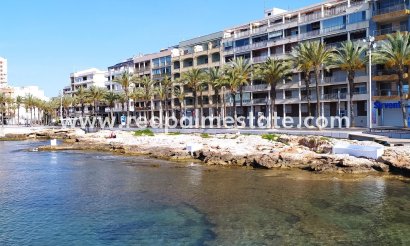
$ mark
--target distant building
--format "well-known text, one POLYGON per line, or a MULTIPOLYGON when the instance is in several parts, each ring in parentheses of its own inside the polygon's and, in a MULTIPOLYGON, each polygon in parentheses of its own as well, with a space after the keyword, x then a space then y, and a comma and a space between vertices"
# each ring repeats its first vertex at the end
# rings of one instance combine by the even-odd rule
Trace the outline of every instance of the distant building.
MULTIPOLYGON (((29 123, 32 121, 40 121, 42 118, 42 113, 38 111, 37 107, 31 112, 29 108, 27 111, 25 105, 21 104, 19 108, 16 107, 14 111, 13 118, 12 116, 8 124, 18 124, 16 123, 23 124, 29 123)), ((12 97, 16 99, 18 97, 26 98, 28 95, 32 95, 35 98, 45 101, 49 101, 49 98, 45 96, 45 94, 43 90, 42 90, 37 86, 23 86, 19 87, 13 87, 13 92, 12 97)))
POLYGON ((106 79, 105 77, 106 72, 98 69, 96 68, 91 68, 89 69, 75 72, 70 74, 70 85, 69 87, 65 87, 63 91, 65 95, 66 94, 71 94, 75 93, 78 89, 78 88, 82 87, 85 89, 89 88, 93 86, 101 87, 105 87, 105 83, 106 79))
POLYGON ((0 57, 0 87, 6 86, 8 81, 7 72, 7 59, 0 57))

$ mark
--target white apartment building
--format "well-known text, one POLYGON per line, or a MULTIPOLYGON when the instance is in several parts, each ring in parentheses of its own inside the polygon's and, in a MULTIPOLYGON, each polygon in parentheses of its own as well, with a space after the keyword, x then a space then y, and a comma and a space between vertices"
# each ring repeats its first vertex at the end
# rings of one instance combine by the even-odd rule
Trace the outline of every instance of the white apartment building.
POLYGON ((0 86, 4 86, 6 85, 8 81, 7 74, 7 59, 0 57, 0 86))
MULTIPOLYGON (((11 124, 18 124, 16 123, 23 124, 29 123, 32 121, 39 121, 42 117, 41 113, 39 114, 38 110, 34 109, 32 113, 29 108, 27 111, 24 105, 20 105, 20 107, 15 109, 14 117, 10 119, 8 123, 11 124)), ((12 97, 15 98, 19 97, 19 96, 24 98, 28 96, 28 95, 32 95, 34 97, 45 101, 49 101, 49 98, 45 96, 45 95, 44 91, 37 86, 23 86, 19 87, 11 87, 13 88, 13 92, 12 97)))
POLYGON ((64 87, 64 94, 71 94, 76 92, 78 88, 82 87, 86 89, 91 87, 94 86, 101 87, 105 87, 106 76, 106 72, 98 69, 96 68, 91 68, 84 70, 75 72, 70 74, 70 88, 66 87, 65 89, 64 87))

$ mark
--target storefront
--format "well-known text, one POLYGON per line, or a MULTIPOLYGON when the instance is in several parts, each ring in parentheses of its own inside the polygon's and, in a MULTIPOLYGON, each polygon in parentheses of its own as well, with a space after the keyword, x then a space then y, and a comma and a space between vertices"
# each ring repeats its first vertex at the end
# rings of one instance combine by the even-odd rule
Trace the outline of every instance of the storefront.
MULTIPOLYGON (((375 101, 373 104, 374 115, 373 122, 376 126, 384 126, 399 127, 403 127, 402 105, 400 101, 394 100, 396 101, 375 101)), ((410 114, 409 112, 410 106, 409 102, 407 102, 407 118, 410 119, 410 114)))

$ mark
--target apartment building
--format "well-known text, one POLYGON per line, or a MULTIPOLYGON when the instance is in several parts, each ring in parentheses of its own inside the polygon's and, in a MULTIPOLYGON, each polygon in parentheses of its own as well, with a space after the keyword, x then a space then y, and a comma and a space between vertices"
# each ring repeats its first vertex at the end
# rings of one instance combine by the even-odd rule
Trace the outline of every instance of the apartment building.
MULTIPOLYGON (((373 93, 372 101, 373 99, 373 115, 372 120, 375 125, 384 126, 402 126, 403 117, 401 111, 401 106, 399 92, 398 78, 392 70, 383 65, 377 65, 373 71, 373 84, 372 89, 373 93)), ((409 0, 382 0, 378 1, 374 1, 372 4, 373 15, 370 23, 370 27, 377 42, 386 38, 386 34, 390 34, 399 31, 409 31, 410 18, 409 17, 410 13, 409 0)), ((407 80, 403 88, 408 99, 409 87, 408 74, 406 74, 407 80)), ((407 118, 410 119, 409 109, 407 118)))
MULTIPOLYGON (((193 68, 196 68, 206 70, 212 67, 221 67, 221 43, 223 35, 223 31, 180 42, 178 46, 172 50, 172 77, 175 82, 180 78, 181 74, 193 68)), ((202 99, 199 97, 199 104, 203 105, 204 110, 203 114, 204 116, 215 115, 213 105, 216 100, 215 92, 211 86, 207 86, 202 93, 202 99)), ((189 116, 193 116, 194 99, 192 89, 186 86, 178 85, 180 90, 185 94, 185 103, 184 101, 185 110, 184 115, 189 116)), ((174 98, 172 101, 175 114, 177 106, 179 109, 179 101, 174 98)), ((179 113, 175 115, 180 115, 179 113)))
MULTIPOLYGON (((327 1, 293 11, 274 10, 265 12, 265 18, 242 25, 236 26, 225 30, 223 41, 223 61, 227 62, 236 57, 243 57, 255 65, 265 61, 268 57, 285 58, 299 42, 311 40, 319 40, 325 43, 330 47, 339 47, 343 41, 350 40, 360 42, 370 34, 369 27, 369 19, 371 18, 370 3, 365 1, 327 1)), ((346 73, 337 68, 333 68, 328 71, 322 72, 320 80, 320 95, 322 112, 324 117, 349 115, 348 85, 346 73)), ((300 72, 295 70, 291 78, 277 85, 276 106, 276 111, 279 117, 289 116, 293 118, 295 126, 302 122, 308 115, 307 92, 300 72)), ((270 100, 269 92, 270 86, 261 81, 254 80, 244 88, 243 103, 245 107, 237 109, 241 115, 248 115, 251 111, 254 116, 268 116, 270 100)), ((353 101, 357 126, 367 126, 367 84, 369 79, 365 71, 360 71, 356 74, 353 101)), ((315 114, 317 96, 315 90, 315 83, 312 76, 310 92, 312 114, 315 114)), ((238 95, 236 99, 238 105, 240 99, 238 95)), ((229 100, 230 106, 234 103, 229 100)))
MULTIPOLYGON (((73 96, 77 91, 80 87, 87 89, 93 86, 100 87, 105 87, 106 77, 107 76, 105 71, 100 70, 96 68, 91 68, 84 70, 75 72, 70 74, 70 85, 63 88, 63 95, 69 95, 73 96)), ((70 109, 70 116, 80 116, 82 113, 82 108, 77 106, 70 109)), ((91 114, 93 108, 89 106, 84 108, 84 112, 86 115, 91 114)))
POLYGON ((7 75, 8 71, 7 63, 7 59, 0 57, 0 87, 7 85, 8 79, 7 75))

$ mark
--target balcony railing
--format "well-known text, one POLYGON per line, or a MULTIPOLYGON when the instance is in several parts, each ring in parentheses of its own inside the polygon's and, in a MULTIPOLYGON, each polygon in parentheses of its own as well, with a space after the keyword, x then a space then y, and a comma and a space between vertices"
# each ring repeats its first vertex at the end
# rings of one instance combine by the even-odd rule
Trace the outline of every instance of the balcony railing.
POLYGON ((322 100, 340 100, 345 99, 347 98, 347 94, 345 93, 333 93, 331 94, 322 94, 321 97, 322 100))
POLYGON ((266 98, 254 98, 253 101, 254 104, 262 104, 260 103, 266 104, 268 103, 268 99, 266 98))
POLYGON ((316 30, 315 30, 304 33, 299 34, 300 38, 306 38, 320 35, 320 29, 316 30))
POLYGON ((342 74, 338 74, 340 75, 326 76, 324 78, 324 83, 333 83, 342 82, 346 82, 347 76, 342 74))
POLYGON ((340 6, 339 6, 325 10, 325 16, 332 16, 340 14, 345 12, 347 8, 347 4, 345 4, 340 6))
POLYGON ((346 29, 346 25, 344 24, 340 25, 338 25, 325 28, 321 30, 321 34, 325 34, 337 31, 346 29))
POLYGON ((165 67, 166 66, 171 66, 171 63, 167 62, 165 63, 153 64, 153 68, 165 67))
POLYGON ((250 50, 250 45, 243 45, 245 46, 235 47, 235 52, 242 52, 250 50))
POLYGON ((376 90, 374 96, 399 96, 399 91, 387 89, 379 89, 381 90, 376 90))
POLYGON ((269 85, 267 84, 261 84, 257 85, 253 85, 245 86, 243 87, 243 91, 263 91, 268 89, 269 87, 269 85))
POLYGON ((396 5, 395 5, 379 9, 377 9, 374 11, 374 15, 380 15, 385 14, 402 10, 408 9, 409 8, 405 5, 407 4, 398 4, 396 5))
POLYGON ((394 27, 393 27, 381 29, 374 31, 374 35, 376 36, 390 34, 394 33, 398 31, 402 32, 404 31, 408 31, 408 29, 406 25, 402 25, 394 27))
POLYGON ((252 34, 256 34, 266 32, 268 27, 269 26, 265 26, 257 28, 256 28, 252 30, 252 34))
POLYGON ((263 41, 261 42, 257 42, 252 44, 251 47, 254 49, 260 48, 264 48, 267 47, 267 41, 263 41))
POLYGON ((250 35, 250 31, 248 31, 250 30, 246 31, 235 33, 235 37, 238 38, 248 36, 250 35))
POLYGON ((253 57, 253 59, 252 57, 253 63, 261 63, 266 61, 268 57, 269 56, 260 56, 258 57, 253 57))
POLYGON ((314 20, 320 19, 322 16, 321 12, 316 12, 311 14, 310 14, 302 16, 301 15, 300 21, 302 22, 306 22, 314 20))

